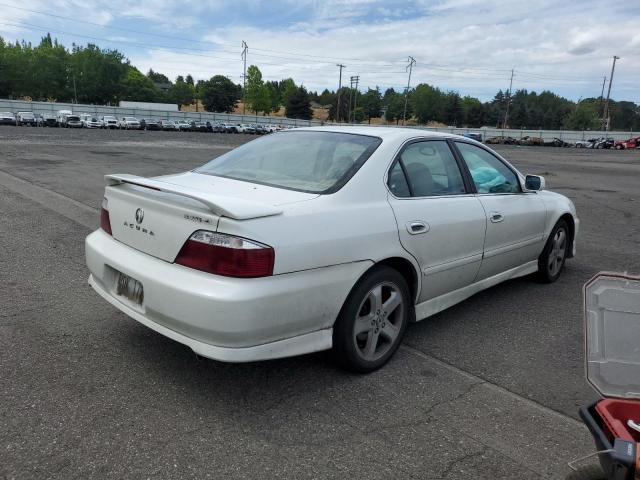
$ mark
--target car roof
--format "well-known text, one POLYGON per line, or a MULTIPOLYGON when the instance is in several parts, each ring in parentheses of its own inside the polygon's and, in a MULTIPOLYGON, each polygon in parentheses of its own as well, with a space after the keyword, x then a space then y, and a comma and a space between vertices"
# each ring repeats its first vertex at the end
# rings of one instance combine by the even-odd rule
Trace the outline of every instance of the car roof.
POLYGON ((321 131, 375 136, 387 140, 408 139, 418 137, 448 138, 453 137, 465 138, 458 135, 447 133, 435 132, 419 128, 407 127, 368 126, 354 126, 328 125, 317 127, 299 127, 295 130, 314 131, 321 131))

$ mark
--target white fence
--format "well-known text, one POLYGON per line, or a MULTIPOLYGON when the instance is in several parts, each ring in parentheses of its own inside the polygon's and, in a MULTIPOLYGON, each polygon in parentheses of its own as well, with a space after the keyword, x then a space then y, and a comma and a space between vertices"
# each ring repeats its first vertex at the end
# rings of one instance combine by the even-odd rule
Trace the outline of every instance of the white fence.
POLYGON ((9 111, 13 113, 25 111, 42 114, 49 113, 55 113, 59 110, 70 110, 77 114, 85 113, 98 116, 111 115, 118 117, 130 116, 138 118, 149 118, 169 120, 176 120, 185 119, 207 121, 220 121, 232 123, 253 123, 295 126, 307 126, 320 125, 322 122, 287 118, 257 115, 241 115, 221 113, 199 112, 164 111, 110 106, 62 103, 46 102, 33 102, 16 100, 0 99, 0 111, 9 111))
POLYGON ((521 139, 526 136, 533 137, 540 137, 547 141, 557 138, 566 142, 571 143, 581 140, 585 140, 603 137, 612 138, 616 140, 624 140, 633 137, 640 136, 640 132, 622 131, 609 132, 601 131, 591 131, 543 130, 505 129, 484 127, 480 128, 460 128, 446 127, 442 128, 434 127, 415 127, 422 129, 439 132, 443 132, 461 135, 465 133, 480 133, 484 141, 488 138, 501 136, 521 139))
MULTIPOLYGON (((0 111, 10 111, 14 113, 21 111, 29 111, 42 114, 47 113, 55 113, 59 110, 66 109, 71 110, 77 114, 87 113, 98 116, 113 115, 118 117, 131 116, 138 118, 155 118, 176 120, 183 119, 218 121, 234 123, 248 123, 277 124, 293 126, 309 126, 322 125, 321 121, 292 119, 284 117, 276 117, 256 115, 243 115, 203 112, 182 112, 150 110, 112 106, 43 102, 34 102, 0 99, 0 111)), ((483 140, 497 136, 508 136, 518 139, 528 136, 533 137, 541 137, 548 141, 557 138, 570 143, 580 140, 587 140, 592 138, 609 137, 618 140, 623 140, 631 137, 640 136, 640 132, 614 131, 616 132, 590 131, 544 130, 536 129, 505 129, 485 127, 480 128, 424 127, 412 127, 431 131, 451 133, 461 135, 465 133, 481 133, 483 140)))

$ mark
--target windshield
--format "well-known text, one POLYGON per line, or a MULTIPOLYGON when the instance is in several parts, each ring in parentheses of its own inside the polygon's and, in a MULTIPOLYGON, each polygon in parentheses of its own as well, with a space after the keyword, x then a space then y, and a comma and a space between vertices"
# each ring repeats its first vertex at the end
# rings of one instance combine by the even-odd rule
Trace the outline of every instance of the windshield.
POLYGON ((358 170, 381 143, 381 139, 375 137, 344 133, 309 131, 298 131, 264 137, 247 143, 217 158, 195 171, 199 173, 219 176, 288 189, 316 193, 332 193, 344 185, 358 170))
POLYGON ((70 121, 78 121, 81 119, 77 116, 67 116, 67 120, 70 121))

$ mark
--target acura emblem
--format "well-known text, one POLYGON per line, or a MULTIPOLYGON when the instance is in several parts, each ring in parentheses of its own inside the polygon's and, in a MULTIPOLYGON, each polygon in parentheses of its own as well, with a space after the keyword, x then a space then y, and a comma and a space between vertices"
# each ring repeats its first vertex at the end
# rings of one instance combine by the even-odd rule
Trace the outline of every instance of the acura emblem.
POLYGON ((135 219, 138 224, 141 224, 144 218, 144 212, 142 208, 138 208, 136 211, 135 215, 135 219))

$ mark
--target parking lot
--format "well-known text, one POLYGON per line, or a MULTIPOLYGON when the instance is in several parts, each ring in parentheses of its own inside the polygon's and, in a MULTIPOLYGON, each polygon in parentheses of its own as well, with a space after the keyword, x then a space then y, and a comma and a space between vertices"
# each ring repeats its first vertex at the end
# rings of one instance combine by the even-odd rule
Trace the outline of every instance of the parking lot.
POLYGON ((83 238, 98 225, 104 173, 129 173, 150 176, 189 170, 253 137, 248 135, 1 127, 0 132, 0 364, 0 478, 346 478, 487 479, 563 478, 569 471, 566 462, 595 451, 589 433, 578 420, 577 408, 596 397, 583 378, 582 337, 582 286, 596 271, 607 270, 640 273, 639 152, 496 145, 495 149, 525 173, 545 175, 548 187, 572 198, 581 220, 577 254, 556 284, 542 285, 526 277, 501 284, 425 321, 410 326, 400 351, 385 368, 366 376, 351 375, 335 367, 327 353, 252 364, 225 364, 197 358, 189 349, 142 326, 107 304, 87 285, 83 238))

